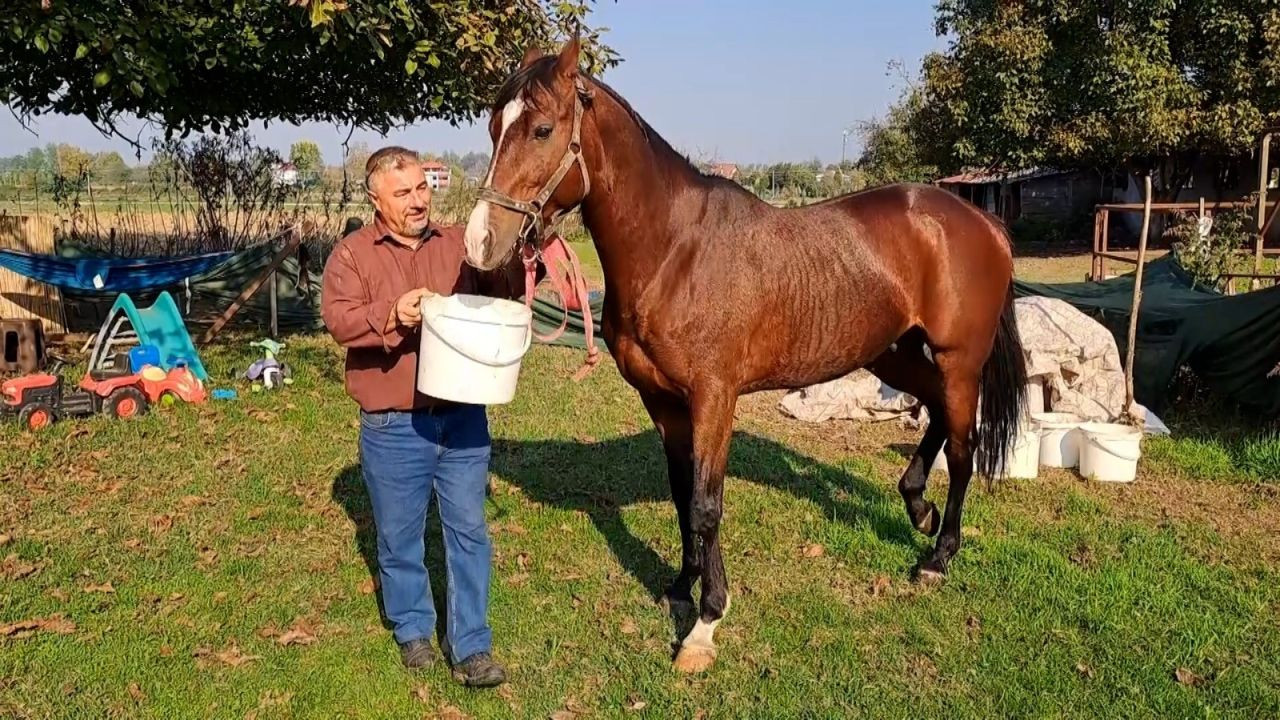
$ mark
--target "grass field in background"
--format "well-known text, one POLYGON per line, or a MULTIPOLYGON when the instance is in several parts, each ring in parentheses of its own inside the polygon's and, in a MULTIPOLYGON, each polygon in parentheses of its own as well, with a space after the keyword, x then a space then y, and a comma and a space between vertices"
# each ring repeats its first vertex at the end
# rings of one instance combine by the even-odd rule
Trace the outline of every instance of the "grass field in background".
MULTIPOLYGON (((919 435, 891 424, 798 423, 777 412, 777 392, 743 398, 732 451, 722 537, 733 605, 719 632, 719 663, 705 676, 682 677, 669 665, 678 627, 653 598, 674 574, 679 542, 658 440, 636 396, 607 360, 581 384, 569 380, 581 354, 540 345, 527 357, 516 402, 490 411, 495 445, 488 512, 496 550, 491 613, 498 655, 511 669, 511 682, 498 691, 464 691, 440 668, 407 673, 378 611, 371 518, 357 463, 355 408, 341 388, 341 351, 323 336, 289 338, 284 358, 296 368, 297 384, 276 394, 254 394, 241 385, 238 401, 163 408, 127 424, 99 418, 63 423, 38 436, 0 427, 0 718, 702 717, 1280 717, 1280 486, 1280 440, 1253 422, 1203 411, 1171 414, 1174 437, 1147 440, 1137 483, 1107 486, 1046 469, 1038 479, 971 488, 961 550, 946 584, 927 590, 909 582, 910 570, 930 545, 907 522, 894 485, 919 435)), ((203 357, 220 387, 253 359, 234 335, 203 357)), ((428 532, 434 590, 444 590, 438 522, 428 532)), ((943 500, 946 476, 934 473, 928 495, 943 500)), ((1064 276, 1089 261, 1061 259, 1064 276)))

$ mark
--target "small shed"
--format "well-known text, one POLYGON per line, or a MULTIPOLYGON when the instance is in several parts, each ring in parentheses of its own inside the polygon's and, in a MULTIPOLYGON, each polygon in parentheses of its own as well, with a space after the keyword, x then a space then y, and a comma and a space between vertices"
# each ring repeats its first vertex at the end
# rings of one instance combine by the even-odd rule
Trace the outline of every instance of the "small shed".
POLYGON ((1007 223, 1023 218, 1047 221, 1065 221, 1089 213, 1097 203, 1105 201, 1102 176, 1090 171, 1063 171, 1050 168, 1033 168, 1019 171, 969 171, 936 180, 935 184, 998 216, 1007 223))
MULTIPOLYGON (((62 296, 57 288, 25 277, 6 268, 0 268, 0 319, 40 319, 46 336, 63 334, 67 330, 62 296)), ((50 217, 42 215, 20 215, 0 214, 0 248, 35 254, 54 254, 55 225, 50 217)))

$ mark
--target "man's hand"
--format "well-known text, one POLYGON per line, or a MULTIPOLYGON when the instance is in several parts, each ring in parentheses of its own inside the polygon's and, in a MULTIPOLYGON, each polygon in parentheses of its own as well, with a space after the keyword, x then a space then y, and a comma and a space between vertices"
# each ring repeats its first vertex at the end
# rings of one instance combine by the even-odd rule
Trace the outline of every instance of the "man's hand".
POLYGON ((425 288, 420 288, 407 292, 398 298, 392 310, 391 316, 388 321, 388 329, 396 326, 415 327, 421 323, 420 302, 435 293, 425 288))

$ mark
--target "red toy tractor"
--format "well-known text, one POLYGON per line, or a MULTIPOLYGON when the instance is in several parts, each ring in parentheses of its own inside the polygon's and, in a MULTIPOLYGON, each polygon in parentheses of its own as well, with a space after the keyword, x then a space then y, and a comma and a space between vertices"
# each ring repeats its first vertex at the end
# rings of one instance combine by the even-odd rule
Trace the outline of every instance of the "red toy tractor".
POLYGON ((17 421, 26 429, 39 430, 60 419, 90 415, 102 412, 116 418, 131 418, 145 414, 151 404, 158 401, 181 400, 188 402, 202 402, 206 395, 202 383, 186 368, 175 368, 167 372, 153 366, 145 367, 138 373, 130 372, 127 353, 119 353, 113 365, 88 372, 76 388, 68 390, 60 372, 66 360, 50 353, 52 365, 49 371, 20 377, 0 384, 0 415, 16 416, 17 421))

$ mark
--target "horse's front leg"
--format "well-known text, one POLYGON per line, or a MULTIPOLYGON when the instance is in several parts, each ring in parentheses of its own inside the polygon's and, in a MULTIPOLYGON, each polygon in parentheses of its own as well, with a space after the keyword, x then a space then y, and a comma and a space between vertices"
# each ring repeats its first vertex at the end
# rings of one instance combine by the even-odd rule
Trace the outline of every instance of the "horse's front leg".
POLYGON ((690 510, 690 524, 701 551, 702 565, 700 614, 695 626, 683 640, 675 661, 677 670, 690 673, 706 671, 714 662, 717 653, 713 636, 716 627, 727 611, 730 603, 719 538, 719 530, 723 507, 723 487, 737 396, 731 389, 718 387, 695 389, 691 403, 693 446, 693 488, 690 510))

